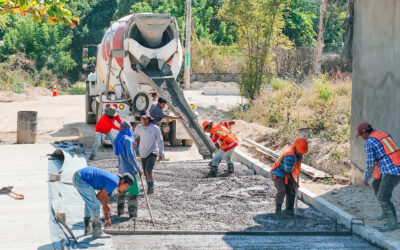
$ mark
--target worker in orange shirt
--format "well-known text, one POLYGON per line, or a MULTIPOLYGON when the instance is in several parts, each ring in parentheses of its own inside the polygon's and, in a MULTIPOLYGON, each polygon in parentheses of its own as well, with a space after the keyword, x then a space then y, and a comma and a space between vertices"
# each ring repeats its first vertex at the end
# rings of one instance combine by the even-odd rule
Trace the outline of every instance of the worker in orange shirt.
POLYGON ((228 167, 228 173, 230 174, 234 172, 234 165, 231 159, 235 147, 237 147, 239 141, 236 137, 231 131, 231 126, 236 123, 233 121, 224 121, 214 125, 214 122, 209 120, 205 120, 202 125, 204 132, 210 133, 210 137, 213 142, 218 150, 212 160, 210 164, 211 169, 208 176, 212 177, 216 177, 218 170, 218 166, 223 159, 225 159, 227 163, 228 167))
POLYGON ((89 160, 93 160, 96 155, 98 149, 101 144, 102 135, 105 134, 106 137, 112 142, 114 141, 114 137, 111 131, 112 129, 119 130, 119 127, 114 124, 115 120, 116 121, 120 124, 122 122, 118 114, 116 114, 116 108, 112 106, 105 108, 105 114, 101 116, 99 120, 96 125, 96 132, 94 144, 91 151, 89 158, 89 160))
POLYGON ((272 174, 272 178, 274 182, 277 192, 275 199, 276 205, 275 213, 280 215, 282 206, 285 197, 286 195, 286 207, 285 212, 292 214, 294 213, 294 206, 295 200, 296 188, 298 188, 298 184, 296 180, 300 173, 301 167, 301 163, 303 155, 308 152, 308 141, 304 138, 297 138, 294 143, 287 148, 282 156, 276 161, 271 169, 272 174))

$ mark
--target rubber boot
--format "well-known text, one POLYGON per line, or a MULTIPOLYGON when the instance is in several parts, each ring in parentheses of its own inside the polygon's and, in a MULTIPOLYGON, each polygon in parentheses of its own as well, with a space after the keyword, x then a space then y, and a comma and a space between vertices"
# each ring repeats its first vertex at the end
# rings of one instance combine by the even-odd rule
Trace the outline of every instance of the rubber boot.
POLYGON ((228 168, 228 173, 230 174, 234 173, 234 164, 233 163, 229 163, 227 164, 228 168))
POLYGON ((128 208, 129 216, 130 218, 135 217, 137 217, 138 207, 138 200, 135 196, 135 198, 131 198, 128 201, 128 208))
POLYGON ((218 166, 211 166, 210 172, 208 174, 209 177, 216 177, 217 175, 218 170, 218 166))
POLYGON ((147 180, 148 191, 147 189, 147 194, 153 194, 154 192, 154 180, 152 179, 147 179, 146 182, 147 180))
POLYGON ((85 226, 84 230, 84 234, 85 236, 89 235, 93 233, 93 230, 91 222, 91 218, 89 217, 84 217, 84 226, 85 226))
POLYGON ((397 229, 398 226, 397 221, 397 215, 395 211, 393 211, 392 207, 386 203, 382 203, 381 201, 381 206, 384 214, 387 220, 387 225, 383 227, 380 227, 379 230, 381 232, 386 232, 391 231, 397 229))
POLYGON ((295 197, 293 196, 287 195, 286 198, 286 207, 284 212, 288 214, 294 214, 294 207, 295 197))
POLYGON ((276 203, 275 215, 276 214, 281 214, 282 210, 281 211, 282 205, 281 203, 276 203))
POLYGON ((118 194, 117 203, 117 210, 118 216, 120 216, 124 213, 125 201, 125 196, 119 196, 118 194))
POLYGON ((101 221, 100 223, 99 219, 95 218, 92 225, 93 227, 93 233, 92 238, 109 238, 110 236, 106 234, 103 233, 103 231, 101 227, 101 221))

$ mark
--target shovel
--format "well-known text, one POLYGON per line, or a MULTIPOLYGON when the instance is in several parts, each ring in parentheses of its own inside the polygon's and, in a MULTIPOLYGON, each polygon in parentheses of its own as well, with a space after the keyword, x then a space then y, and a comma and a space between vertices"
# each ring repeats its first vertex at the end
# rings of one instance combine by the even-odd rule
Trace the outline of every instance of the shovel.
POLYGON ((8 187, 4 187, 0 189, 0 194, 6 194, 10 196, 15 198, 17 200, 23 200, 24 198, 24 196, 20 194, 16 193, 12 191, 13 187, 14 186, 6 186, 8 187))

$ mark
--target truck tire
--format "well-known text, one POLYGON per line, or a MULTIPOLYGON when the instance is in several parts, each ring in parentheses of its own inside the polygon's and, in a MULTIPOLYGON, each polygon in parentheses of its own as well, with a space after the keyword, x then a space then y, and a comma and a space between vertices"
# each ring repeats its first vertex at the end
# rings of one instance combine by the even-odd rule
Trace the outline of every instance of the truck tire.
POLYGON ((90 95, 89 94, 89 82, 86 82, 86 94, 85 105, 86 123, 89 124, 96 124, 96 116, 94 115, 90 115, 89 113, 91 110, 92 103, 92 99, 90 95))
POLYGON ((176 138, 176 130, 177 126, 176 125, 177 121, 175 120, 171 122, 171 131, 170 135, 171 133, 170 140, 169 139, 171 146, 181 146, 182 142, 182 140, 176 138))

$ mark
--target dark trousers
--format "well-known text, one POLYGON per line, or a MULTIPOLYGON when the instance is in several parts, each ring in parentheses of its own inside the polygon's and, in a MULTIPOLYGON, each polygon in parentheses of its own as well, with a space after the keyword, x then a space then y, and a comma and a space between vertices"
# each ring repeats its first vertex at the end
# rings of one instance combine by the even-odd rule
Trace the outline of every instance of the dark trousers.
MULTIPOLYGON (((387 175, 381 179, 379 184, 379 188, 377 194, 377 198, 385 214, 385 210, 390 209, 394 214, 396 217, 396 211, 394 205, 391 200, 392 194, 394 189, 400 182, 400 176, 394 175, 387 175)), ((375 191, 375 186, 374 189, 375 191)))
POLYGON ((147 177, 147 174, 150 174, 151 176, 157 157, 157 155, 156 155, 152 153, 150 155, 145 158, 141 158, 142 164, 143 169, 147 177))
POLYGON ((275 199, 276 203, 281 204, 283 203, 286 194, 286 209, 293 209, 295 198, 296 191, 295 190, 295 186, 293 180, 289 179, 288 180, 288 184, 285 184, 285 178, 277 176, 275 177, 274 183, 277 190, 277 193, 275 199))

